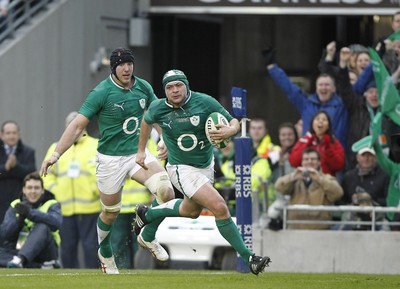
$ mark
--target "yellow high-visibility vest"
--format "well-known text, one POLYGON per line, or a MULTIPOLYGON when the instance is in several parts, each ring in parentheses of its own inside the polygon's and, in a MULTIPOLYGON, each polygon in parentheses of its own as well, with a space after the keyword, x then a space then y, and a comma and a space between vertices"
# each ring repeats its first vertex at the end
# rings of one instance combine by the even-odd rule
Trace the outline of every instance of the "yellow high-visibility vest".
MULTIPOLYGON (((96 181, 96 156, 98 140, 87 135, 80 138, 77 143, 70 147, 62 156, 48 171, 48 175, 43 178, 45 188, 53 193, 61 206, 63 216, 69 216, 77 214, 86 214, 97 213, 101 211, 101 206, 99 192, 96 181)), ((50 147, 44 159, 48 159, 55 149, 56 143, 53 143, 50 147)))
MULTIPOLYGON (((58 202, 55 200, 49 200, 44 203, 44 204, 37 208, 40 212, 47 213, 49 209, 52 205, 56 204, 58 202)), ((26 218, 24 221, 25 222, 24 226, 22 230, 27 233, 29 233, 35 223, 30 220, 26 218)), ((52 232, 52 235, 57 245, 59 246, 61 242, 61 239, 59 234, 59 230, 52 232)), ((11 203, 11 207, 14 209, 16 204, 20 202, 20 199, 16 199, 11 203)), ((16 212, 17 217, 19 216, 18 212, 17 214, 16 212)))

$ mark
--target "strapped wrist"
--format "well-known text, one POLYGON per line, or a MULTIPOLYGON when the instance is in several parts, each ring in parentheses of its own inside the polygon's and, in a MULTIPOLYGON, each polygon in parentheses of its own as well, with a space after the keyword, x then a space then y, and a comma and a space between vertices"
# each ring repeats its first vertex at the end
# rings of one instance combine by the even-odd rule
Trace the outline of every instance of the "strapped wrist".
POLYGON ((54 157, 58 160, 61 156, 58 152, 54 151, 52 154, 52 157, 54 157))

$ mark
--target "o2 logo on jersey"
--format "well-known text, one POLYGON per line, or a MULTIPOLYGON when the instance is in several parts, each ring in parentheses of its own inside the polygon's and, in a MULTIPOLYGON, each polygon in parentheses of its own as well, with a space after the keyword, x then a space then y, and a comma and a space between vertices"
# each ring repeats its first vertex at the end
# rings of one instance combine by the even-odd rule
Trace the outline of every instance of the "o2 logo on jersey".
POLYGON ((203 141, 198 142, 198 141, 197 137, 193 134, 183 134, 178 137, 177 142, 178 147, 183 151, 187 152, 192 150, 195 149, 198 144, 200 145, 200 149, 203 149, 205 146, 203 141), (184 142, 186 144, 188 144, 189 140, 187 140, 187 138, 191 139, 191 143, 193 143, 189 146, 184 146, 184 142))
POLYGON ((139 121, 137 117, 133 116, 124 121, 123 126, 123 130, 126 134, 130 135, 135 133, 138 129, 139 125, 139 121), (132 127, 133 125, 133 129, 132 127))

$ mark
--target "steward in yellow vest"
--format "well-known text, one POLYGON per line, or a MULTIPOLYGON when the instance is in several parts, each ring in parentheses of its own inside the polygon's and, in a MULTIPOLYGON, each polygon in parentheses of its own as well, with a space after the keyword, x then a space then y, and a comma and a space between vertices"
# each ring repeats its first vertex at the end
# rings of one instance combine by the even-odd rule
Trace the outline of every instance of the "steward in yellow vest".
MULTIPOLYGON (((81 214, 100 213, 101 207, 99 193, 96 182, 96 177, 95 173, 96 169, 96 152, 98 140, 88 135, 84 135, 73 146, 64 153, 62 158, 55 163, 48 171, 47 175, 44 179, 44 185, 46 189, 51 191, 55 195, 57 200, 61 203, 63 216, 71 216, 77 214, 81 214)), ((48 150, 45 159, 49 158, 56 146, 56 143, 53 143, 48 150)))
POLYGON ((55 199, 53 194, 43 189, 43 182, 40 176, 36 173, 31 173, 26 176, 23 182, 22 197, 13 201, 7 211, 3 222, 0 227, 0 234, 4 239, 3 243, 0 249, 0 266, 4 267, 15 268, 31 267, 36 268, 60 268, 60 264, 58 260, 58 250, 60 243, 60 238, 58 231, 61 226, 62 220, 61 209, 60 205, 55 199))

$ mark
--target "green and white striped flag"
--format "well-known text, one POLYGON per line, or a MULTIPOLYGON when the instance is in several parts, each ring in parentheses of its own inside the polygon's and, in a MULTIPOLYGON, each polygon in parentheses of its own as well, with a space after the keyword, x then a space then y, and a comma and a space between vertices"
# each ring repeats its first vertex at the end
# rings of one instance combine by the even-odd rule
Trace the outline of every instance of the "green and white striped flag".
POLYGON ((379 103, 381 108, 381 112, 393 120, 396 124, 400 125, 400 96, 393 82, 393 80, 389 74, 383 62, 375 50, 369 47, 369 51, 371 58, 376 85, 377 86, 379 103))

